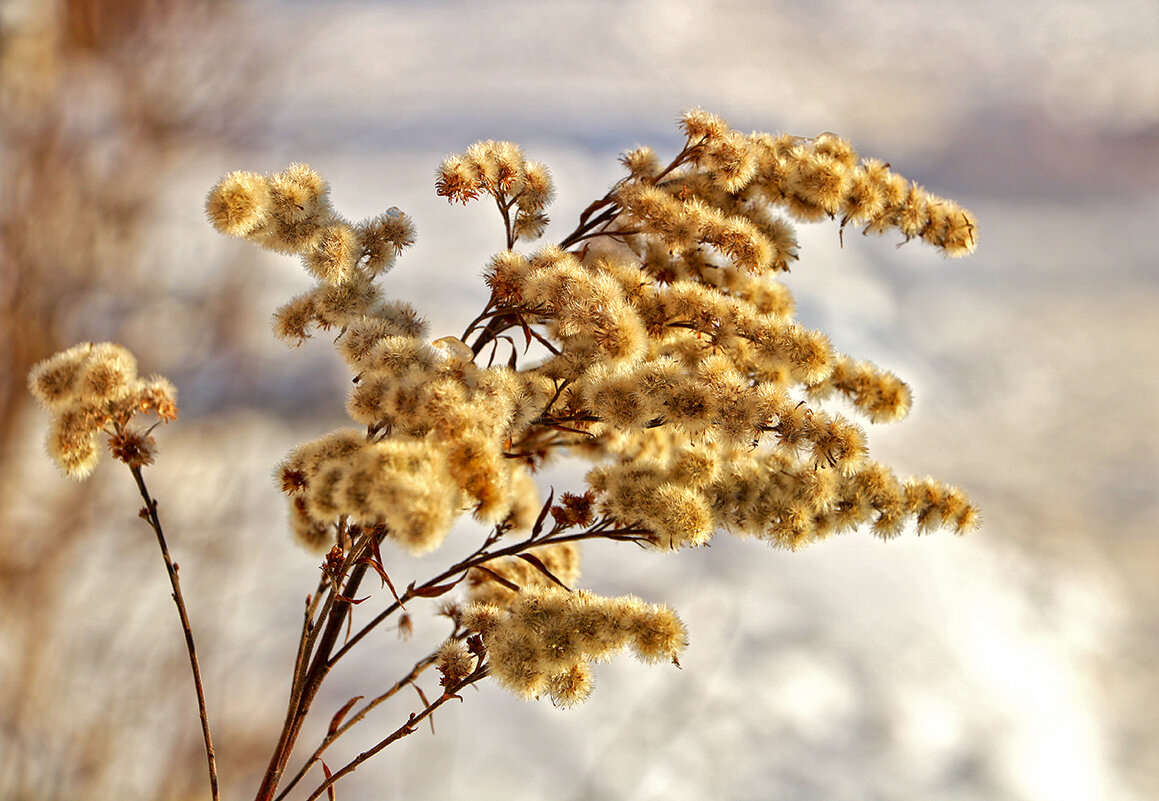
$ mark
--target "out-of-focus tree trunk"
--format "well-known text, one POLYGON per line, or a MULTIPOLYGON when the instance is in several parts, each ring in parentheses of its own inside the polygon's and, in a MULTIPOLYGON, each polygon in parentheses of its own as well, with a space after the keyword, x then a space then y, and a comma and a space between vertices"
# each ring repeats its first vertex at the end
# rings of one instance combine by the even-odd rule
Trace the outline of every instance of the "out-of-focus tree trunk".
MULTIPOLYGON (((109 776, 123 765, 116 728, 126 689, 88 686, 84 665, 68 663, 86 622, 62 615, 63 600, 76 581, 76 566, 89 557, 94 546, 93 521, 101 516, 105 482, 36 482, 28 465, 33 415, 25 377, 33 364, 80 339, 115 339, 130 316, 115 303, 147 303, 167 290, 140 257, 156 204, 184 148, 221 140, 240 141, 254 132, 254 120, 243 111, 254 84, 252 72, 231 76, 227 91, 198 91, 199 83, 214 86, 213 62, 205 52, 230 45, 218 28, 207 34, 232 4, 215 0, 12 0, 0 7, 0 796, 6 799, 105 798, 115 792, 109 776), (98 711, 81 714, 62 707, 79 696, 98 711), (36 507, 34 528, 28 509, 36 507)), ((169 781, 139 797, 168 798, 205 783, 195 741, 161 737, 149 758, 170 766, 169 781)), ((216 289, 230 304, 205 299, 205 306, 232 315, 241 286, 216 289)), ((113 581, 105 592, 128 592, 113 581)))

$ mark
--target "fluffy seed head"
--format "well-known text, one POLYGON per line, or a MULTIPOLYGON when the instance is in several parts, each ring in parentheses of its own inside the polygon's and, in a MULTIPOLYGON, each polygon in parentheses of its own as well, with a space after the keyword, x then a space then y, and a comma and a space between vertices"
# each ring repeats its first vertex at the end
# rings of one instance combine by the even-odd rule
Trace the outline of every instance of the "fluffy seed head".
POLYGON ((680 121, 680 126, 691 141, 706 140, 711 141, 724 136, 730 129, 728 123, 721 117, 699 108, 694 108, 685 112, 680 121))
POLYGON ((91 348, 79 380, 79 394, 82 400, 92 403, 120 399, 129 393, 137 376, 137 365, 135 357, 125 348, 115 343, 100 343, 91 348))
POLYGON ((176 420, 178 416, 176 387, 167 379, 157 374, 144 379, 139 379, 135 381, 129 397, 135 411, 154 413, 158 418, 166 422, 176 420))
POLYGON ((413 245, 416 237, 414 225, 409 216, 394 206, 383 214, 358 224, 355 229, 359 252, 366 268, 373 276, 387 272, 393 265, 396 258, 404 249, 413 245))
POLYGON ((329 186, 319 173, 308 165, 296 163, 268 179, 270 206, 270 213, 279 220, 286 223, 304 222, 329 214, 329 186))
POLYGON ((49 409, 59 409, 70 405, 78 397, 80 390, 79 379, 87 364, 89 355, 93 347, 93 343, 82 343, 50 357, 36 364, 30 372, 28 383, 29 389, 42 406, 49 409))
POLYGON ((841 208, 849 178, 849 168, 842 162, 826 154, 802 149, 792 164, 793 168, 787 176, 787 188, 801 202, 815 207, 832 216, 841 208))
POLYGON ((594 687, 590 665, 581 661, 572 665, 562 672, 550 677, 547 686, 547 691, 552 699, 559 707, 567 709, 580 705, 589 698, 594 687))
POLYGON ((645 146, 633 149, 621 156, 620 160, 633 178, 646 181, 651 179, 660 173, 662 167, 658 156, 652 148, 645 146))
POLYGON ((244 237, 265 224, 271 203, 269 183, 265 177, 256 173, 235 170, 222 178, 208 193, 205 204, 205 211, 210 224, 221 233, 233 236, 244 237))
POLYGON ((82 480, 91 474, 98 460, 97 439, 104 421, 102 415, 92 408, 83 406, 74 406, 65 409, 55 416, 50 425, 46 446, 49 454, 63 471, 71 478, 82 480))
POLYGON ((755 152, 750 148, 748 138, 731 129, 726 134, 708 141, 699 159, 701 166, 712 174, 715 183, 725 192, 736 193, 744 189, 757 174, 758 162, 755 152))
POLYGON ((442 686, 450 688, 469 675, 474 669, 475 657, 469 653, 464 643, 458 640, 446 640, 436 653, 436 668, 442 677, 440 682, 442 686))
POLYGON ((524 163, 523 187, 516 199, 519 208, 526 212, 534 212, 545 208, 552 200, 554 196, 554 183, 548 168, 540 162, 529 160, 524 163))
POLYGON ((347 222, 337 220, 321 227, 316 244, 303 255, 303 263, 309 273, 319 280, 333 285, 346 283, 349 279, 359 255, 357 233, 347 222))

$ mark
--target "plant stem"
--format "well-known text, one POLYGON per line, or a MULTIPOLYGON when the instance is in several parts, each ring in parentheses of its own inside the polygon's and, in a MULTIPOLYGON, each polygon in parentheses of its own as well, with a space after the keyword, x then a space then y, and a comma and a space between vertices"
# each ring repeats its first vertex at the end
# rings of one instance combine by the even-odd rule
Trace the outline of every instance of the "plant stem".
POLYGON ((417 662, 408 674, 398 681, 389 689, 372 700, 367 702, 351 717, 347 719, 338 727, 333 727, 319 746, 300 769, 276 797, 274 801, 282 801, 294 786, 304 777, 311 767, 321 759, 321 755, 330 745, 361 720, 373 709, 399 692, 403 687, 414 682, 419 675, 436 661, 436 654, 430 654, 417 662))
POLYGON ((401 600, 393 603, 346 640, 329 661, 327 668, 331 667, 377 626, 397 611, 410 599, 416 597, 425 597, 423 591, 433 589, 453 580, 455 584, 464 579, 470 569, 502 557, 515 555, 531 548, 554 544, 591 539, 603 539, 627 541, 640 541, 648 531, 642 529, 628 528, 616 529, 611 527, 610 521, 603 520, 582 531, 571 534, 555 533, 544 536, 534 534, 524 540, 493 552, 485 550, 491 542, 486 543, 475 552, 417 587, 410 587, 401 595, 401 600))
MULTIPOLYGON (((313 699, 330 668, 330 654, 334 647, 350 609, 350 601, 334 599, 335 587, 330 590, 331 595, 319 619, 326 618, 325 628, 307 656, 313 651, 313 655, 303 679, 293 690, 286 721, 256 797, 257 801, 271 801, 274 797, 279 783, 313 699)), ((343 590, 346 599, 351 598, 356 591, 367 569, 367 563, 353 564, 343 590)))
POLYGON ((212 801, 220 801, 215 754, 212 741, 202 681, 192 632, 179 583, 177 566, 172 562, 157 512, 157 502, 150 496, 139 466, 129 466, 145 504, 143 514, 155 532, 173 591, 173 598, 177 607, 184 634, 194 681, 207 759, 211 790, 212 801))
POLYGON ((363 752, 342 768, 331 775, 308 797, 307 801, 314 801, 331 787, 340 779, 352 772, 360 765, 396 741, 412 733, 419 722, 433 714, 435 710, 447 701, 453 699, 459 699, 458 692, 470 685, 486 677, 489 673, 488 664, 480 664, 472 674, 453 686, 446 689, 442 695, 428 705, 420 713, 412 713, 406 722, 387 737, 371 748, 363 752))

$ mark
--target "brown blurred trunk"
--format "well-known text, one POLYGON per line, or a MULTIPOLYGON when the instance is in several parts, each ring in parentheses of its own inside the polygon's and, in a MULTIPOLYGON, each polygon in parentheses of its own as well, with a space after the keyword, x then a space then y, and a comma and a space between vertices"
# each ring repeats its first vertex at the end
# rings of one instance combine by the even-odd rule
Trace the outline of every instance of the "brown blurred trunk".
MULTIPOLYGON (((76 633, 86 634, 84 620, 64 619, 67 590, 92 543, 92 514, 100 507, 101 481, 34 485, 24 464, 29 440, 41 439, 26 428, 42 422, 33 410, 25 379, 35 362, 92 335, 92 318, 84 316, 95 291, 114 288, 118 294, 145 300, 165 290, 140 274, 139 244, 174 157, 188 140, 206 136, 205 130, 184 128, 190 118, 216 124, 212 114, 174 110, 144 93, 157 61, 171 56, 147 38, 171 22, 171 14, 194 15, 199 21, 228 4, 217 0, 8 0, 17 12, 0 28, 0 648, 12 650, 0 683, 0 795, 6 798, 88 797, 115 768, 118 688, 97 686, 85 703, 109 705, 105 729, 89 731, 81 720, 60 727, 62 698, 91 679, 78 665, 63 664, 59 650, 76 633), (113 103, 108 107, 82 109, 78 130, 75 74, 90 81, 94 75, 113 103), (96 134, 85 128, 83 114, 93 110, 102 117, 96 134), (37 504, 35 529, 28 528, 29 504, 37 504), (43 787, 47 764, 55 787, 43 787)), ((195 751, 151 756, 175 766, 169 787, 155 787, 156 798, 190 783, 195 770, 199 792, 206 778, 195 751)), ((103 331, 117 329, 119 319, 98 319, 103 331)), ((198 34, 195 24, 180 30, 182 37, 198 34)), ((234 98, 210 98, 226 107, 234 98)))

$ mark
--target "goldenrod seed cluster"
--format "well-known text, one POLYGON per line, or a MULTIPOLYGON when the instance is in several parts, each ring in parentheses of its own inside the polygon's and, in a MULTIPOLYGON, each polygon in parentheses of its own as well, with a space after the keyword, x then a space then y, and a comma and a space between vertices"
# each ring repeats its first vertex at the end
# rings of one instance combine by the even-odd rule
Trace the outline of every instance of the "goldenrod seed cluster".
POLYGON ((527 699, 546 694, 561 706, 573 706, 584 701, 591 692, 591 663, 605 660, 629 646, 637 658, 647 662, 674 661, 685 646, 687 632, 676 614, 666 606, 648 604, 633 596, 607 598, 582 590, 570 591, 557 587, 527 587, 504 604, 473 603, 460 616, 464 627, 483 636, 493 677, 503 686, 527 699))
POLYGON ((541 236, 549 220, 543 212, 554 196, 554 186, 549 172, 543 164, 525 158, 520 147, 512 142, 483 141, 472 145, 464 154, 448 157, 439 168, 436 180, 436 193, 451 200, 465 203, 487 193, 498 202, 508 229, 509 245, 519 240, 532 240, 541 236))
POLYGON ((110 436, 109 446, 115 458, 137 468, 152 462, 155 447, 154 439, 129 424, 134 415, 141 412, 151 412, 166 422, 177 418, 176 391, 169 381, 159 376, 138 378, 136 359, 126 348, 114 343, 82 343, 42 361, 33 368, 29 377, 29 388, 38 401, 53 414, 47 441, 48 452, 66 474, 77 479, 86 478, 94 470, 98 457, 97 440, 102 431, 110 436))
POLYGON ((400 252, 414 243, 414 228, 409 218, 396 208, 354 224, 337 215, 329 201, 329 184, 308 165, 293 164, 283 172, 268 176, 239 170, 226 176, 208 193, 205 210, 212 225, 222 233, 242 237, 272 252, 299 256, 306 271, 319 282, 315 288, 289 301, 275 314, 275 333, 291 345, 306 339, 312 327, 326 329, 344 326, 371 316, 397 333, 420 334, 424 327, 413 310, 404 303, 382 301, 379 289, 371 284, 374 278, 390 270, 400 252))
MULTIPOLYGON (((801 222, 840 217, 842 227, 850 223, 874 234, 897 230, 907 239, 919 238, 952 257, 966 255, 976 248, 976 225, 972 214, 953 202, 937 196, 890 170, 889 166, 876 159, 861 160, 851 144, 830 133, 811 138, 760 133, 743 134, 730 128, 720 117, 698 109, 685 114, 681 124, 691 143, 687 165, 673 171, 659 181, 644 179, 643 183, 658 186, 671 199, 681 202, 715 247, 728 220, 737 219, 738 233, 746 220, 759 230, 745 248, 749 253, 768 253, 768 260, 744 260, 749 269, 783 268, 776 244, 784 232, 767 232, 759 214, 752 213, 762 207, 785 211, 801 222)), ((652 230, 668 238, 691 223, 673 227, 672 220, 679 217, 667 200, 669 212, 658 215, 652 230)), ((641 180, 625 184, 630 194, 641 180)))
MULTIPOLYGON (((685 145, 669 162, 644 146, 622 156, 627 175, 583 212, 576 229, 553 244, 517 249, 542 234, 554 189, 547 169, 509 142, 484 141, 444 160, 436 175, 436 193, 458 203, 489 196, 500 212, 507 245, 483 266, 489 302, 462 334, 432 339, 413 307, 385 298, 377 280, 415 238, 410 219, 396 209, 354 225, 330 208, 327 182, 303 164, 272 176, 231 172, 210 192, 205 209, 216 229, 298 257, 317 285, 276 312, 274 333, 295 345, 317 328, 336 330, 335 346, 354 377, 345 410, 362 427, 334 431, 295 449, 277 470, 299 539, 314 547, 328 548, 347 524, 375 530, 415 554, 436 548, 464 511, 494 526, 495 540, 509 532, 529 532, 525 551, 466 570, 472 603, 459 622, 483 637, 492 673, 501 684, 526 697, 547 694, 564 706, 583 700, 590 688, 590 663, 628 645, 646 659, 674 659, 685 633, 672 611, 630 599, 604 599, 573 588, 580 566, 575 540, 605 537, 670 549, 695 548, 723 530, 793 549, 860 526, 891 539, 911 523, 919 533, 940 527, 962 533, 978 525, 978 512, 962 491, 933 479, 903 479, 870 457, 863 428, 825 404, 836 397, 871 424, 901 420, 911 407, 911 392, 900 377, 836 350, 826 335, 796 321, 793 296, 781 277, 800 257, 794 224, 821 220, 925 242, 948 256, 963 256, 977 245, 972 214, 924 190, 830 133, 810 138, 738 132, 717 116, 695 109, 682 117, 685 145), (584 488, 553 507, 541 506, 533 473, 561 453, 593 460, 584 488)), ((452 638, 437 657, 447 687, 471 673, 478 654, 452 638)))

